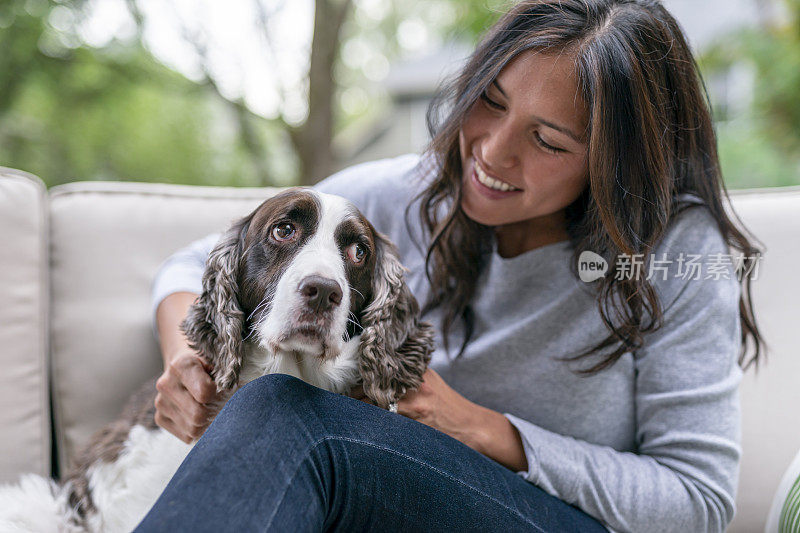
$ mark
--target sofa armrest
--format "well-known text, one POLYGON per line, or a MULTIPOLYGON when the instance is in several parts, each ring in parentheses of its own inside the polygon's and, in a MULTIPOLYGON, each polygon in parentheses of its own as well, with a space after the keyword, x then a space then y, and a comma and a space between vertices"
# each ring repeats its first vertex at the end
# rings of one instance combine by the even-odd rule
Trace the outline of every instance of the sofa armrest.
POLYGON ((51 472, 51 442, 47 355, 48 259, 47 238, 47 203, 46 188, 39 178, 23 172, 0 167, 0 369, 0 482, 15 481, 21 473, 32 472, 48 476, 51 472))

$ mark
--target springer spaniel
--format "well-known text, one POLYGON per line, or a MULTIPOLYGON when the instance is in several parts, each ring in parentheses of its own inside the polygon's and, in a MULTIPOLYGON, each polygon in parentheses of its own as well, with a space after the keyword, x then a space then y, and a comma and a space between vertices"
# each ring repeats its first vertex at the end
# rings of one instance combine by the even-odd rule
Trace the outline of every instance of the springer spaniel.
MULTIPOLYGON (((181 325, 191 344, 209 363, 218 391, 231 391, 260 376, 271 373, 288 373, 316 386, 341 394, 361 382, 365 395, 384 409, 420 385, 433 348, 431 325, 418 321, 418 304, 403 280, 403 271, 394 246, 367 221, 354 206, 342 198, 306 189, 291 189, 269 199, 229 229, 210 254, 203 278, 203 292, 181 325)), ((131 531, 149 510, 191 447, 154 423, 154 379, 131 399, 122 417, 97 433, 82 452, 62 486, 34 475, 23 476, 20 486, 0 488, 0 531, 131 531)))

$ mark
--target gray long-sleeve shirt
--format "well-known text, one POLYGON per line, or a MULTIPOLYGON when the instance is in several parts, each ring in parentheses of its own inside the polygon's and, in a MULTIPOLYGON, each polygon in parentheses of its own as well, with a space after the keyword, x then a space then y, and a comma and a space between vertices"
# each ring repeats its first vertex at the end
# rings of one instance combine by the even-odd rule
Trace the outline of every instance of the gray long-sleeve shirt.
MULTIPOLYGON (((473 402, 503 413, 520 432, 529 468, 518 474, 551 494, 578 507, 616 531, 655 532, 723 531, 733 517, 740 451, 740 420, 738 386, 742 375, 736 359, 741 345, 738 308, 739 288, 727 246, 706 207, 695 206, 676 216, 655 251, 654 271, 645 268, 640 275, 649 276, 660 297, 664 319, 663 327, 646 335, 643 348, 623 355, 612 367, 588 378, 571 373, 569 364, 555 359, 593 347, 608 335, 590 285, 577 279, 567 267, 571 251, 568 241, 547 245, 508 259, 493 253, 479 281, 474 301, 475 331, 462 357, 447 356, 440 341, 430 364, 450 386, 473 402)), ((318 190, 345 196, 397 244, 403 262, 410 270, 406 280, 419 300, 424 303, 430 290, 424 272, 424 254, 414 242, 422 242, 416 202, 411 210, 411 228, 406 227, 403 211, 426 178, 415 154, 351 167, 316 185, 318 190)), ((200 281, 207 255, 217 239, 216 233, 177 252, 163 264, 153 284, 153 311, 166 295, 181 290, 200 292, 200 281)), ((454 329, 450 348, 460 346, 462 330, 454 329)), ((440 316, 436 310, 425 318, 438 325, 440 316)), ((605 275, 626 275, 613 269, 605 275)))

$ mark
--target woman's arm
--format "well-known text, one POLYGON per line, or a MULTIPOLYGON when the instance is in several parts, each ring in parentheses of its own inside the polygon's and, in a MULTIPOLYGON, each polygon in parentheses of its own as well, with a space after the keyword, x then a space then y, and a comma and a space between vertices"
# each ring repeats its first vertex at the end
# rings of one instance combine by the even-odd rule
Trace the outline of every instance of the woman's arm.
POLYGON ((157 381, 156 386, 158 391, 155 401, 156 410, 155 419, 156 423, 187 443, 200 437, 218 412, 224 402, 223 395, 217 393, 216 387, 208 371, 207 365, 190 346, 179 326, 198 295, 186 292, 176 292, 165 297, 158 307, 156 320, 164 366, 164 372, 157 381))
MULTIPOLYGON (((157 338, 161 336, 157 321, 157 312, 160 305, 165 298, 172 294, 182 292, 198 295, 202 290, 202 278, 208 256, 220 237, 220 233, 213 233, 192 242, 188 245, 176 251, 160 265, 153 280, 151 288, 151 313, 153 331, 157 338)), ((180 320, 175 325, 179 325, 180 320)))
POLYGON ((418 390, 407 393, 398 403, 398 413, 430 426, 451 436, 508 468, 515 471, 527 471, 527 460, 520 435, 514 425, 502 414, 474 403, 464 397, 447 385, 437 372, 429 367, 423 376, 424 381, 418 390))
POLYGON ((199 296, 197 293, 179 291, 168 295, 158 305, 156 313, 156 327, 159 334, 159 342, 165 368, 181 353, 191 349, 185 336, 179 327, 189 308, 199 296))
POLYGON ((545 491, 584 510, 616 531, 678 532, 683 531, 723 531, 733 517, 737 467, 740 456, 738 386, 742 375, 736 361, 739 347, 737 292, 735 282, 691 280, 675 303, 665 313, 666 326, 648 337, 648 345, 637 354, 636 410, 638 451, 624 452, 552 432, 507 413, 501 414, 473 403, 452 390, 432 369, 426 373, 424 386, 399 401, 398 412, 443 431, 521 475, 545 491))
POLYGON ((186 442, 199 438, 213 419, 224 401, 218 393, 205 363, 190 346, 179 326, 201 290, 201 282, 206 260, 212 248, 219 238, 219 234, 212 234, 177 251, 161 265, 154 279, 152 290, 153 314, 153 327, 158 339, 164 364, 164 371, 156 383, 158 391, 155 402, 156 408, 155 420, 157 424, 186 442))
MULTIPOLYGON (((739 307, 740 287, 731 268, 726 279, 683 279, 677 275, 678 263, 671 264, 666 283, 655 282, 663 307, 663 327, 645 335, 644 346, 632 354, 635 367, 634 409, 636 424, 636 450, 623 452, 551 432, 507 414, 521 434, 529 465, 524 477, 546 491, 580 507, 618 531, 724 531, 734 514, 740 449, 740 411, 738 389, 742 374, 737 362, 741 346, 739 307)), ((711 261, 716 254, 729 252, 710 215, 702 208, 687 211, 667 242, 656 250, 656 255, 666 251, 673 260, 682 252, 700 253, 704 261, 711 261)))
MULTIPOLYGON (((623 451, 560 434, 505 412, 504 416, 519 431, 528 467, 514 470, 547 492, 578 507, 616 531, 723 531, 733 517, 740 453, 740 414, 738 388, 742 373, 737 361, 741 345, 739 314, 739 283, 731 269, 721 279, 683 279, 677 275, 677 263, 671 264, 666 283, 655 282, 663 307, 663 327, 645 335, 645 346, 628 356, 634 366, 632 409, 636 422, 635 450, 623 451)), ((710 216, 703 210, 689 210, 656 253, 668 252, 672 260, 682 252, 700 254, 705 262, 729 251, 710 216)), ((454 412, 434 412, 455 405, 468 406, 467 402, 435 401, 418 410, 430 421, 464 420, 464 428, 454 431, 444 423, 440 429, 478 449, 507 466, 511 464, 491 450, 516 445, 501 428, 480 433, 481 416, 469 418, 454 412), (483 443, 484 451, 468 439, 483 434, 488 440, 483 443)), ((579 417, 603 416, 600 408, 597 413, 583 412, 573 414, 579 417)), ((442 392, 431 397, 448 397, 442 392)), ((481 407, 470 412, 481 413, 481 407)))

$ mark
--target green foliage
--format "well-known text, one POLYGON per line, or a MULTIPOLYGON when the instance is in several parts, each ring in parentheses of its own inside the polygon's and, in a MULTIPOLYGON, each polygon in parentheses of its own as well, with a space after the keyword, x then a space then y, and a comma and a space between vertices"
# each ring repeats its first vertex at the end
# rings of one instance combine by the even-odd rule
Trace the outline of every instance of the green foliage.
MULTIPOLYGON (((33 172, 52 185, 77 179, 148 180, 178 183, 249 185, 263 185, 240 141, 229 110, 206 88, 188 80, 156 61, 137 39, 127 43, 114 41, 100 50, 82 44, 73 33, 56 31, 49 22, 53 9, 72 9, 76 17, 80 15, 80 6, 74 3, 67 6, 49 2, 5 1, 0 9, 0 45, 3 51, 0 65, 0 164, 33 172), (31 4, 39 4, 38 10, 31 9, 31 4)), ((281 135, 262 121, 254 125, 266 146, 285 146, 281 135)))
POLYGON ((772 139, 783 150, 800 153, 800 0, 786 0, 786 4, 791 16, 785 25, 770 28, 761 34, 749 35, 743 44, 758 70, 756 93, 756 110, 769 117, 772 139))
POLYGON ((788 154, 775 145, 765 133, 769 126, 762 120, 751 117, 741 117, 721 124, 717 127, 719 151, 723 174, 727 186, 732 189, 780 186, 800 184, 800 159, 788 154))
POLYGON ((721 160, 726 181, 733 187, 752 187, 796 184, 800 183, 800 0, 784 0, 789 17, 783 23, 746 29, 727 36, 705 51, 700 60, 701 68, 707 76, 725 71, 737 63, 743 63, 753 69, 754 76, 753 99, 750 109, 738 116, 718 123, 718 130, 721 160))
MULTIPOLYGON (((190 81, 157 61, 142 43, 142 15, 135 0, 126 3, 138 25, 136 35, 123 41, 115 40, 99 48, 86 45, 78 27, 92 5, 84 0, 0 0, 0 165, 24 169, 42 177, 49 186, 73 180, 150 180, 178 183, 232 185, 292 184, 297 181, 298 163, 284 124, 254 115, 242 103, 225 100, 211 83, 190 81)), ((350 24, 349 35, 359 35, 386 60, 399 59, 401 51, 396 38, 398 23, 413 17, 422 22, 432 36, 472 41, 498 16, 502 2, 498 0, 392 0, 383 18, 372 22, 359 19, 350 24)), ((360 121, 365 124, 386 101, 359 88, 366 85, 364 73, 341 67, 336 70, 339 86, 358 88, 367 103, 351 114, 338 113, 337 130, 360 121)))
POLYGON ((451 24, 445 27, 448 37, 465 38, 474 43, 507 11, 514 2, 510 0, 462 0, 455 3, 456 15, 451 24))
MULTIPOLYGON (((345 26, 343 42, 347 48, 349 41, 360 41, 369 43, 369 51, 381 55, 390 62, 403 62, 408 51, 401 44, 400 31, 404 22, 414 21, 424 27, 429 43, 441 44, 450 42, 463 43, 469 46, 475 45, 480 37, 507 9, 514 2, 511 0, 354 0, 355 9, 353 15, 345 26), (366 4, 373 9, 364 9, 362 4, 366 4), (378 3, 381 9, 373 8, 378 3)), ((363 97, 354 111, 344 106, 337 115, 337 130, 345 133, 342 138, 354 132, 357 138, 372 123, 379 121, 391 110, 391 102, 383 87, 370 84, 364 72, 341 61, 336 70, 336 79, 342 89, 355 88, 363 97)))
MULTIPOLYGON (((77 28, 86 8, 84 0, 0 0, 0 164, 33 172, 52 185, 77 179, 146 180, 179 183, 226 185, 293 184, 297 178, 297 160, 284 127, 249 112, 241 102, 225 101, 210 83, 191 81, 159 62, 142 43, 141 30, 132 37, 96 48, 84 44, 77 28)), ((706 51, 699 59, 706 78, 740 63, 751 65, 755 74, 754 99, 750 110, 717 122, 722 170, 731 188, 800 183, 800 0, 784 0, 790 16, 783 24, 739 31, 706 51)), ((402 61, 404 52, 397 31, 403 21, 413 20, 423 25, 434 43, 453 39, 473 44, 513 2, 509 0, 392 0, 385 3, 363 0, 374 8, 370 18, 359 12, 358 0, 343 39, 359 39, 386 61, 402 61), (382 14, 373 17, 376 4, 382 14)), ((337 113, 336 131, 367 123, 388 110, 386 95, 370 89, 364 71, 340 63, 335 76, 341 89, 354 88, 348 96, 361 104, 337 113)))

